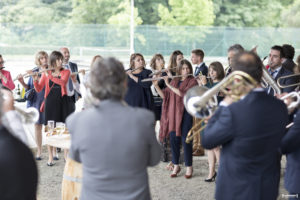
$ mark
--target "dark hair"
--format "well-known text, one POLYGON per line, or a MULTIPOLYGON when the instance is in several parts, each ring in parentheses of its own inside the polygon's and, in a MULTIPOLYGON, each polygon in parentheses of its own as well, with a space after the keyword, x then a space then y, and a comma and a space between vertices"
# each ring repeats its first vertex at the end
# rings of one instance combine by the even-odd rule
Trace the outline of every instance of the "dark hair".
MULTIPOLYGON (((183 55, 183 53, 179 50, 175 50, 171 55, 169 61, 168 69, 172 68, 177 67, 177 65, 176 60, 178 55, 183 55)), ((176 72, 177 70, 172 69, 171 71, 176 72)))
POLYGON ((100 55, 95 55, 92 59, 91 64, 91 68, 93 64, 97 59, 102 59, 104 58, 100 55))
POLYGON ((0 58, 2 58, 2 55, 0 53, 0 58))
POLYGON ((225 73, 223 65, 219 62, 217 61, 213 62, 209 65, 209 68, 211 68, 215 71, 217 72, 217 77, 215 77, 219 80, 221 80, 225 77, 225 73))
POLYGON ((150 62, 150 67, 154 70, 156 70, 156 62, 157 58, 158 58, 162 59, 164 64, 165 64, 165 62, 164 58, 162 54, 155 54, 152 58, 150 62))
POLYGON ((256 53, 247 51, 245 51, 237 55, 233 63, 232 67, 233 71, 242 71, 248 74, 255 80, 260 84, 263 72, 263 70, 262 72, 264 66, 261 60, 256 53))
POLYGON ((179 65, 178 68, 178 75, 181 75, 181 70, 182 72, 183 65, 187 65, 191 74, 193 73, 193 69, 191 63, 186 59, 182 59, 184 60, 181 60, 179 65))
POLYGON ((193 49, 191 53, 195 54, 196 55, 201 57, 202 60, 204 58, 204 54, 203 50, 199 49, 194 49, 194 51, 193 49))
POLYGON ((239 44, 235 44, 231 46, 230 46, 227 51, 228 52, 233 51, 236 53, 234 54, 240 53, 244 51, 244 48, 239 44))
MULTIPOLYGON (((58 66, 56 66, 56 61, 61 59, 62 60, 63 60, 63 56, 61 52, 57 51, 53 51, 50 55, 49 64, 50 62, 50 67, 54 68, 58 66)), ((62 67, 61 71, 63 69, 62 67)))
POLYGON ((294 47, 288 44, 283 44, 282 46, 283 52, 283 56, 284 58, 293 59, 295 54, 295 50, 294 47))
POLYGON ((284 57, 283 48, 281 46, 277 45, 271 47, 272 50, 276 50, 280 52, 280 58, 284 57))
POLYGON ((123 64, 118 60, 114 58, 108 58, 106 59, 96 59, 92 66, 90 76, 90 86, 91 92, 93 96, 101 100, 108 99, 122 100, 125 95, 126 91, 126 86, 125 82, 127 78, 124 68, 123 64))
POLYGON ((134 67, 134 61, 136 57, 140 56, 142 58, 144 65, 145 68, 145 63, 146 65, 145 60, 142 54, 138 53, 133 53, 132 55, 131 53, 130 60, 130 69, 134 69, 135 65, 134 67))

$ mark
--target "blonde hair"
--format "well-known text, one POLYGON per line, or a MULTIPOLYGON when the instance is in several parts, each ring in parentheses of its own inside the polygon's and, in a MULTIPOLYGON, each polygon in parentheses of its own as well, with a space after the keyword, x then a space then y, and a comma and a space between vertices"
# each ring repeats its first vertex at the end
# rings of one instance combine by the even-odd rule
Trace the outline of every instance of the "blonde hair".
POLYGON ((46 56, 48 59, 48 54, 44 51, 40 51, 36 54, 35 59, 35 63, 38 67, 39 66, 41 65, 40 59, 42 56, 46 56))

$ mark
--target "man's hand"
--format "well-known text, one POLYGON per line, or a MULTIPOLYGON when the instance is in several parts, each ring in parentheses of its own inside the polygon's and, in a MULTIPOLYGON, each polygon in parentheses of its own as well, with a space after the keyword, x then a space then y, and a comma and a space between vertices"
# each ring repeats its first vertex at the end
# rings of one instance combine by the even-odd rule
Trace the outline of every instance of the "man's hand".
POLYGON ((71 79, 73 83, 77 83, 77 74, 71 74, 70 77, 71 75, 71 79))

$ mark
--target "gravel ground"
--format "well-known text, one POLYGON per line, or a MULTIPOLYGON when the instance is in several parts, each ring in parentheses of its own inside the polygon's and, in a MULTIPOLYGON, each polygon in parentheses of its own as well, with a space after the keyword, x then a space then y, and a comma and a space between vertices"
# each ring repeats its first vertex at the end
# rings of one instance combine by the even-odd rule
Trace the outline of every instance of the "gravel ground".
MULTIPOLYGON (((185 170, 182 170, 177 178, 172 179, 169 177, 170 173, 165 168, 168 163, 161 162, 156 166, 148 169, 151 194, 153 200, 209 200, 214 198, 215 183, 207 183, 203 181, 206 177, 208 172, 208 165, 205 157, 194 157, 194 173, 192 179, 186 180, 184 177, 185 170)), ((63 153, 59 153, 60 159, 53 167, 49 167, 46 165, 47 159, 47 151, 45 147, 43 149, 43 160, 37 162, 39 171, 39 177, 38 200, 61 200, 61 186, 64 167, 63 153)), ((287 194, 287 191, 283 187, 283 169, 280 186, 280 190, 278 199, 284 199, 281 194, 287 194)), ((285 166, 285 159, 283 159, 282 166, 285 166)))

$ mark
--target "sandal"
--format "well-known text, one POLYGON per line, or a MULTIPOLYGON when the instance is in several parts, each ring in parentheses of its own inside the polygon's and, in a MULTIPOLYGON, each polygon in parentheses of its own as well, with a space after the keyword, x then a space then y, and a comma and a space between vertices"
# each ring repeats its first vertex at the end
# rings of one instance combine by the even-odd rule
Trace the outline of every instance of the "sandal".
POLYGON ((52 162, 50 163, 47 162, 47 166, 50 166, 51 167, 55 165, 56 164, 52 162))
POLYGON ((172 162, 168 163, 168 165, 166 167, 167 170, 172 171, 173 171, 174 167, 173 163, 172 162))
POLYGON ((35 157, 35 160, 39 161, 42 160, 41 156, 37 157, 35 157))

